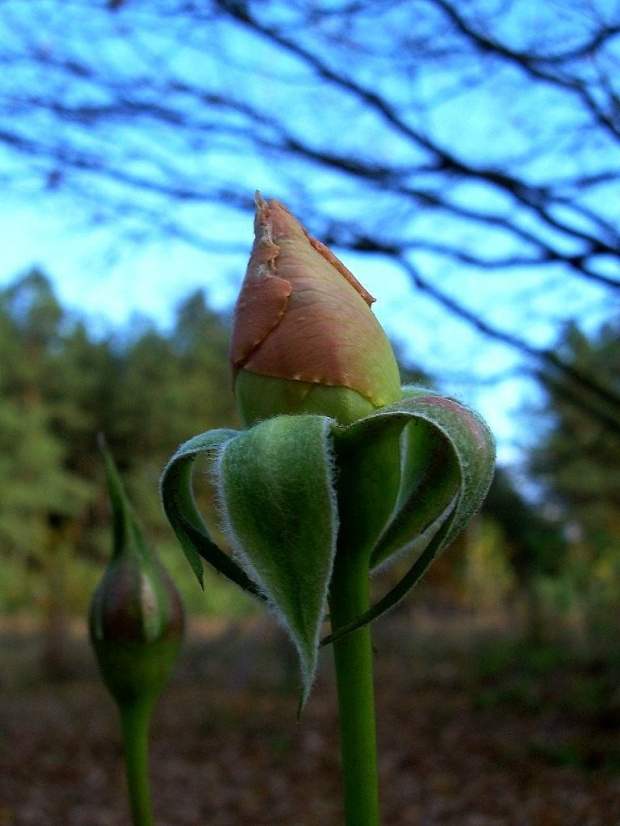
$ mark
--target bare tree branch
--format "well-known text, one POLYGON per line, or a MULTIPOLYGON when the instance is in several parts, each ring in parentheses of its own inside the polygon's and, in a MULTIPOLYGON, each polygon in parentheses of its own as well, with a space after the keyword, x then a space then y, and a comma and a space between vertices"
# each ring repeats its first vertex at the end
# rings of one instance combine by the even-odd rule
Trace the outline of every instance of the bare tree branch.
POLYGON ((384 3, 356 0, 281 3, 276 0, 135 0, 98 6, 80 0, 3 0, 0 29, 0 177, 7 192, 20 191, 26 176, 51 198, 68 193, 80 198, 87 214, 132 216, 149 233, 176 238, 208 252, 236 246, 203 221, 204 209, 223 204, 229 212, 249 212, 253 187, 265 186, 303 215, 313 232, 339 248, 386 256, 406 271, 412 283, 451 316, 466 322, 483 340, 508 344, 533 371, 547 367, 570 378, 576 391, 616 415, 618 400, 587 376, 570 375, 570 367, 524 334, 515 335, 507 324, 437 282, 437 271, 462 272, 475 281, 482 296, 490 283, 515 283, 532 273, 553 274, 558 296, 547 319, 551 336, 573 312, 562 296, 579 292, 592 305, 613 309, 620 283, 620 19, 605 0, 566 3, 560 15, 555 4, 524 4, 511 0, 390 0, 384 3))

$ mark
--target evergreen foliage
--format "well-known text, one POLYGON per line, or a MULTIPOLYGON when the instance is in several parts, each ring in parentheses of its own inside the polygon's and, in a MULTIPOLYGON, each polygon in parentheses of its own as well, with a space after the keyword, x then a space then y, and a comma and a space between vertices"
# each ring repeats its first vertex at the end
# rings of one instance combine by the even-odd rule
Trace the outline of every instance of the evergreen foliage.
POLYGON ((96 446, 98 433, 104 433, 130 488, 136 507, 150 530, 168 535, 156 492, 158 476, 170 453, 194 432, 235 422, 233 398, 229 385, 227 352, 229 335, 225 320, 208 308, 202 292, 193 294, 179 307, 174 328, 167 334, 147 323, 130 334, 95 337, 81 320, 74 318, 60 304, 47 277, 36 269, 22 276, 0 292, 0 553, 14 572, 16 563, 44 573, 50 569, 50 581, 58 582, 58 566, 78 557, 102 559, 108 542, 109 518, 100 459, 96 446))
MULTIPOLYGON (((613 546, 617 552, 620 529, 620 439, 617 433, 603 423, 602 418, 614 416, 613 408, 597 400, 601 416, 595 418, 584 412, 583 405, 576 400, 577 389, 567 380, 550 373, 546 378, 547 408, 550 419, 547 435, 532 453, 531 470, 542 482, 561 510, 564 521, 570 523, 585 543, 595 554, 613 546)), ((560 343, 560 352, 567 362, 594 379, 611 395, 620 392, 620 318, 615 318, 590 337, 573 324, 567 325, 560 343)))

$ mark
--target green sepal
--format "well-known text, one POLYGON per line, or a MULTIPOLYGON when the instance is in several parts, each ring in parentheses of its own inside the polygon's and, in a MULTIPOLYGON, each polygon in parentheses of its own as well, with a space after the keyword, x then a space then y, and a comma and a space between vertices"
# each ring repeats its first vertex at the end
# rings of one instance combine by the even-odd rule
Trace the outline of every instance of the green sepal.
POLYGON ((401 464, 401 434, 404 424, 397 420, 377 420, 367 417, 347 427, 333 426, 332 431, 337 471, 336 483, 340 526, 338 541, 339 552, 354 553, 360 564, 370 567, 370 554, 386 524, 394 511, 400 486, 401 464))
POLYGON ((338 530, 338 520, 332 449, 330 434, 332 421, 326 417, 314 415, 279 416, 265 421, 222 444, 216 477, 219 485, 220 507, 229 540, 240 562, 260 588, 289 633, 299 653, 303 685, 301 707, 305 703, 313 683, 317 663, 319 639, 329 584, 332 574, 338 530))
POLYGON ((395 513, 371 554, 371 569, 375 569, 388 563, 396 557, 409 552, 422 552, 456 504, 460 481, 460 470, 457 456, 445 434, 435 426, 421 418, 413 418, 395 415, 384 419, 385 426, 393 426, 398 422, 403 430, 403 458, 402 479, 395 513))
POLYGON ((221 550, 212 538, 195 502, 192 483, 195 461, 201 455, 214 457, 224 444, 239 437, 239 432, 231 429, 216 429, 196 436, 181 445, 166 465, 160 480, 160 491, 163 508, 189 563, 201 586, 204 587, 202 559, 206 560, 210 565, 244 590, 260 598, 261 594, 257 586, 228 554, 221 550))
POLYGON ((328 644, 368 624, 395 605, 419 580, 439 553, 457 536, 480 506, 488 490, 493 474, 495 449, 493 437, 485 422, 474 412, 450 399, 416 390, 400 402, 383 409, 350 426, 371 432, 372 427, 394 428, 396 422, 406 429, 407 444, 397 508, 372 553, 373 564, 379 565, 395 555, 411 550, 418 550, 419 554, 406 574, 394 588, 354 622, 325 638, 321 644, 328 644), (419 549, 415 545, 422 532, 423 541, 419 549))
POLYGON ((112 516, 113 531, 112 552, 112 559, 117 559, 123 554, 136 553, 146 561, 149 561, 150 553, 140 525, 132 506, 128 499, 116 465, 108 448, 104 436, 100 434, 98 441, 98 445, 103 458, 106 481, 112 516))

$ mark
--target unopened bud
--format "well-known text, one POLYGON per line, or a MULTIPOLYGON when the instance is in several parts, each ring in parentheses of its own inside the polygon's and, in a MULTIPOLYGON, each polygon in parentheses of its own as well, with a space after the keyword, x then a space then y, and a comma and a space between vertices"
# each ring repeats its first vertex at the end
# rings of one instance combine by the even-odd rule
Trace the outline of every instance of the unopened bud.
POLYGON ((276 200, 267 202, 256 194, 255 240, 245 278, 235 309, 231 351, 231 359, 235 393, 240 412, 246 425, 281 414, 314 413, 329 416, 345 425, 401 398, 399 371, 391 345, 369 306, 374 300, 330 250, 310 236, 292 214, 276 200))
POLYGON ((90 635, 103 681, 117 702, 123 704, 157 697, 171 674, 183 637, 184 615, 181 599, 175 586, 156 554, 147 544, 132 508, 127 499, 111 457, 104 451, 107 479, 112 505, 114 528, 113 554, 103 577, 93 596, 90 613, 90 635))

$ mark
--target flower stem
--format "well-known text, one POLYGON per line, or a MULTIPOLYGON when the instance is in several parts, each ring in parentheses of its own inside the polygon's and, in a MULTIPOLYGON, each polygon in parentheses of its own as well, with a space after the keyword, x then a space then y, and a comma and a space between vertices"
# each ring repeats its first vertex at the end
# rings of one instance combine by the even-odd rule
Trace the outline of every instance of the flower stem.
POLYGON ((148 762, 148 743, 150 723, 153 702, 150 698, 139 700, 133 703, 121 705, 120 710, 124 750, 125 766, 133 826, 153 826, 153 819, 150 790, 148 762))
MULTIPOLYGON (((379 826, 379 816, 376 731, 375 718, 371 632, 368 626, 351 633, 333 644, 338 694, 345 815, 346 826, 379 826)), ((345 553, 337 555, 330 590, 330 616, 333 631, 350 623, 369 608, 369 579, 367 566, 345 553)))

